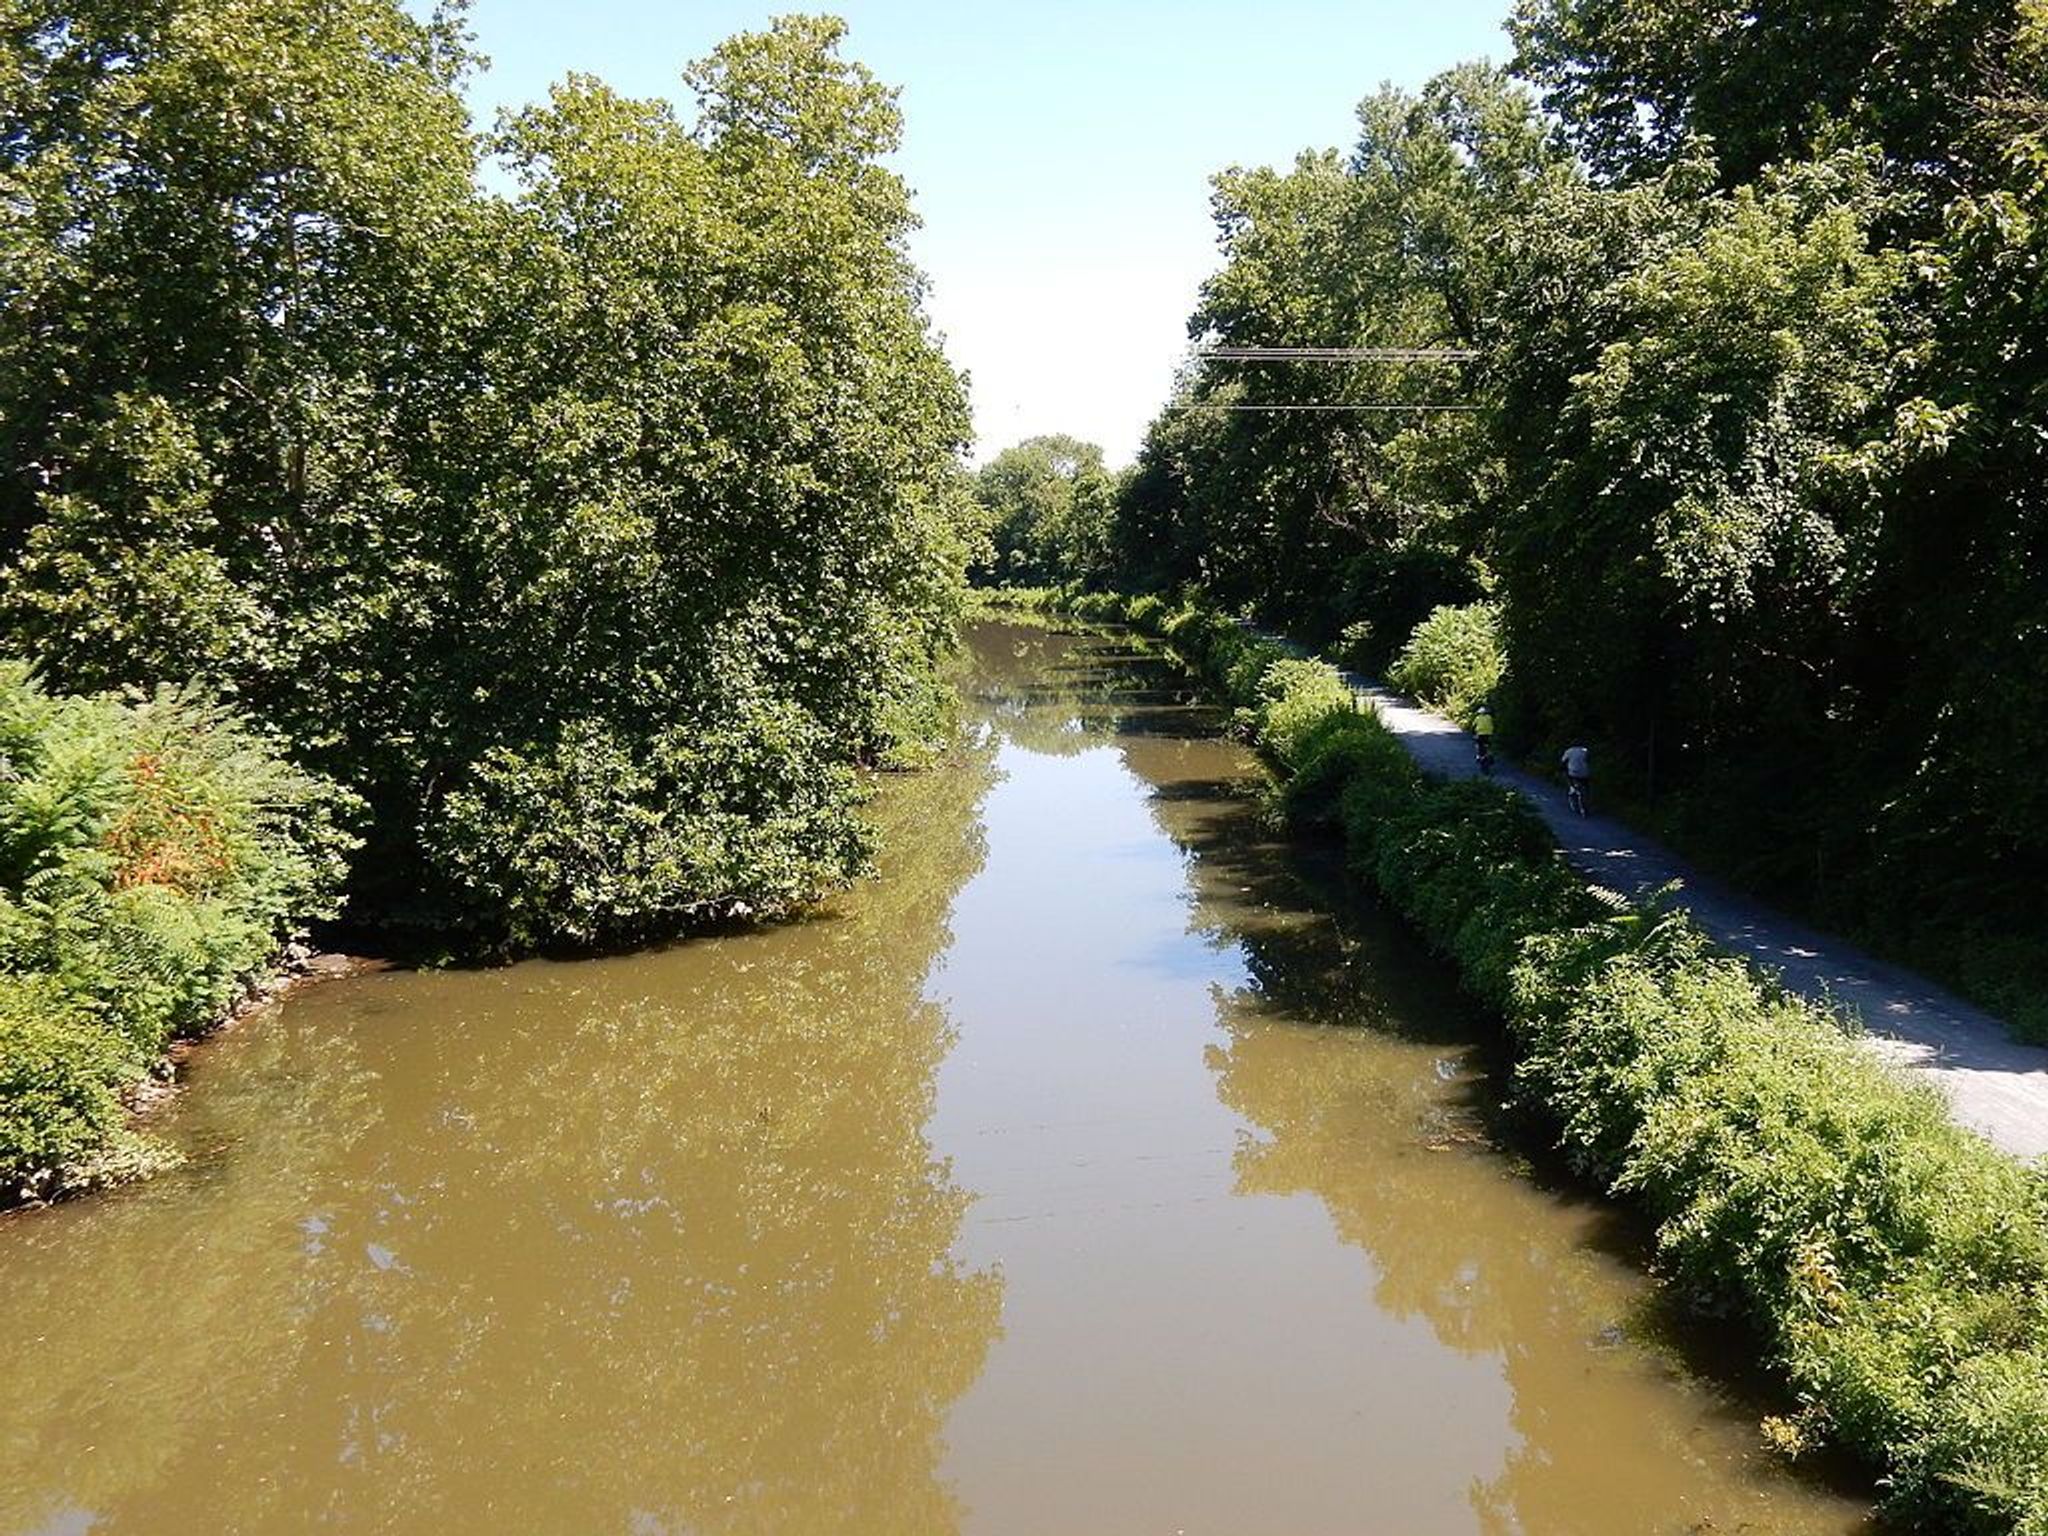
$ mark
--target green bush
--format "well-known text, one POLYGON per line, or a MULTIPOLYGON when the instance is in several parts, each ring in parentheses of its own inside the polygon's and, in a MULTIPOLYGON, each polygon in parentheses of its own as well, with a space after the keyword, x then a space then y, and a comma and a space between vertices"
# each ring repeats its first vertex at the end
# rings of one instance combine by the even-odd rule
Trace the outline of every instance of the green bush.
POLYGON ((1468 722, 1474 706, 1497 689, 1504 671, 1498 607, 1487 602, 1457 607, 1438 607, 1414 629, 1388 673, 1393 684, 1426 706, 1446 714, 1463 724, 1468 722))
POLYGON ((1070 608, 1080 616, 1116 616, 1141 631, 1164 637, 1234 705, 1233 724, 1284 763, 1295 768, 1330 717, 1348 715, 1355 709, 1351 693, 1338 671, 1325 662, 1300 656, 1296 651, 1194 601, 1172 610, 1163 598, 1151 594, 1130 598, 1109 594, 1075 599, 1070 608))
POLYGON ((1096 592, 1082 592, 1069 588, 1054 589, 1058 605, 1079 617, 1096 620, 1120 621, 1124 618, 1125 600, 1117 594, 1096 592))
POLYGON ((1951 1503, 1979 1512, 1984 1529, 2009 1530, 2016 1536, 2048 1536, 2048 1369, 2039 1350, 1991 1351, 1962 1360, 1929 1417, 1924 1440, 1924 1475, 1938 1478, 1951 1503))
POLYGON ((1337 671, 1324 662, 1302 659, 1286 658, 1270 662, 1257 677, 1257 739, 1283 763, 1291 766, 1298 762, 1316 733, 1330 718, 1354 712, 1353 696, 1337 671))
POLYGON ((1232 666, 1246 648, 1259 642, 1240 623, 1221 612, 1198 603, 1189 603, 1167 618, 1159 633, 1189 660, 1196 670, 1221 686, 1225 683, 1232 666))
POLYGON ((55 1170, 77 1166, 107 1142, 120 1120, 119 1089, 140 1070, 137 1053, 118 1031, 105 1027, 86 999, 50 975, 0 975, 0 1205, 25 1186, 34 1187, 49 1182, 55 1170))
POLYGON ((1810 1436, 1834 1439, 1884 1467, 1898 1509, 1948 1517, 1966 1529, 2048 1530, 2048 1242, 2048 1183, 1955 1125, 1937 1094, 1896 1078, 1822 1012, 1763 988, 1740 961, 1717 953, 1691 925, 1670 920, 1631 938, 1614 925, 1536 939, 1517 975, 1513 1018, 1523 1050, 1517 1084, 1559 1124, 1562 1143, 1582 1169, 1643 1203, 1656 1218, 1659 1255, 1668 1279, 1703 1307, 1738 1311, 1756 1321, 1804 1403, 1810 1436))
POLYGON ((1363 785, 1399 786, 1406 780, 1420 781, 1420 775, 1406 749, 1369 714, 1350 712, 1325 717, 1303 738, 1285 796, 1288 815, 1295 825, 1330 830, 1338 829, 1346 792, 1361 793, 1363 785))
POLYGON ((164 689, 143 702, 49 696, 19 662, 0 664, 0 1084, 0 1194, 46 1192, 118 1134, 122 1094, 157 1062, 169 1040, 214 1021, 296 926, 332 911, 350 844, 337 827, 350 802, 330 785, 286 766, 276 744, 197 692, 164 689))
POLYGON ((762 704, 741 719, 718 717, 664 733, 642 748, 596 721, 576 722, 554 743, 523 751, 501 750, 478 765, 467 788, 449 797, 427 841, 478 910, 502 925, 506 944, 518 950, 566 940, 584 945, 629 940, 709 917, 779 912, 830 890, 866 868, 871 836, 857 813, 861 787, 813 719, 795 707, 762 704))
POLYGON ((1145 633, 1156 633, 1167 617, 1169 610, 1164 599, 1156 595, 1146 594, 1130 600, 1124 606, 1124 621, 1145 633))
POLYGON ((1492 1004, 1505 1004, 1526 936, 1592 921, 1605 909, 1559 859, 1547 829, 1527 802, 1498 785, 1474 780, 1439 784, 1410 770, 1393 781, 1365 773, 1354 777, 1343 791, 1340 810, 1350 866, 1359 876, 1383 890, 1437 949, 1456 961, 1467 987, 1492 1004))
MULTIPOLYGON (((1231 649, 1227 667, 1222 669, 1225 689, 1231 701, 1240 707, 1251 709, 1271 702, 1274 695, 1267 692, 1264 686, 1269 670, 1292 661, 1295 653, 1275 642, 1259 636, 1246 635, 1242 644, 1231 649)), ((1213 650, 1219 643, 1211 641, 1213 650)))
POLYGON ((1369 674, 1374 671, 1379 657, 1379 644, 1374 623, 1368 619, 1359 619, 1346 624, 1340 634, 1333 652, 1335 660, 1342 666, 1356 672, 1369 674))
POLYGON ((979 586, 968 590, 965 601, 965 611, 970 615, 1012 612, 1042 613, 1066 608, 1071 598, 1059 588, 1047 587, 1002 586, 979 586))

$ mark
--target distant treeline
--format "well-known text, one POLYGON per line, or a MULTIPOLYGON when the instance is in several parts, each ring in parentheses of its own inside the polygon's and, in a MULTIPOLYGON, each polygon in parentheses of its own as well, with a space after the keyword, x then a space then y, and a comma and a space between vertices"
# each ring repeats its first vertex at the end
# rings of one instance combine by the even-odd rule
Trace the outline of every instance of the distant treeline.
POLYGON ((855 769, 925 752, 949 708, 935 662, 951 640, 970 521, 958 453, 969 432, 961 383, 929 333, 904 240, 914 221, 904 184, 882 164, 901 132, 894 93, 837 54, 841 23, 797 17, 728 41, 685 75, 699 102, 690 120, 579 75, 479 136, 459 94, 474 63, 456 8, 418 22, 395 0, 39 0, 9 8, 0 55, 0 638, 59 693, 196 683, 281 740, 292 761, 359 796, 364 847, 351 882, 355 915, 414 925, 458 949, 621 941, 706 917, 777 908, 846 879, 867 860, 855 769))
POLYGON ((1302 154, 1289 171, 1230 169, 1213 184, 1224 261, 1189 324, 1196 341, 1223 345, 1466 349, 1472 361, 1350 364, 1191 362, 1097 529, 1068 543, 1095 554, 1051 572, 1037 559, 1002 575, 1167 590, 1190 586, 1374 669, 1405 659, 1454 708, 1490 685, 1507 745, 1548 755, 1572 737, 1590 740, 1604 789, 1712 864, 1941 971, 2036 1030, 2048 1029, 2048 945, 2039 894, 2048 871, 2048 12, 2040 0, 1890 0, 1865 6, 1675 7, 1642 0, 1520 0, 1512 69, 1460 66, 1413 94, 1386 88, 1364 100, 1353 150, 1302 154), (1304 412, 1228 408, 1302 404, 1456 406, 1456 410, 1304 412))

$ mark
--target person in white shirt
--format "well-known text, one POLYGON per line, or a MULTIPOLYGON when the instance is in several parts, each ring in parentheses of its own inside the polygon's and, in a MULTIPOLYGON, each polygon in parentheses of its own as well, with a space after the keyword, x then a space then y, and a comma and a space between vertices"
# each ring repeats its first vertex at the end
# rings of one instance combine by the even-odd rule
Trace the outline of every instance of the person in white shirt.
POLYGON ((1569 794, 1574 807, 1581 815, 1585 814, 1585 793, 1590 777, 1590 752, 1584 745, 1575 745, 1566 749, 1561 759, 1568 781, 1569 794))

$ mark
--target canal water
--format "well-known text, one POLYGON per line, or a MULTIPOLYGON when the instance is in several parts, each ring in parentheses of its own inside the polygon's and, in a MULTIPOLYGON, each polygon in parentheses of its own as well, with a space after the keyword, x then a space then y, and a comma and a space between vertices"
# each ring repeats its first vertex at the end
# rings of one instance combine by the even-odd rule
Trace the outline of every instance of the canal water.
POLYGON ((955 766, 887 787, 881 876, 805 922, 608 960, 349 978, 302 993, 206 1046, 161 1126, 189 1161, 145 1187, 0 1221, 0 1536, 350 1532, 572 1536, 809 1533, 1624 1536, 1864 1531, 1860 1507, 1792 1475, 1758 1449, 1757 1407, 1697 1379, 1660 1343, 1626 1229, 1593 1202, 1549 1187, 1490 1141, 1480 1023, 1406 935, 1342 902, 1260 817, 1257 767, 1165 665, 1113 640, 986 623, 971 632, 970 745, 955 766))

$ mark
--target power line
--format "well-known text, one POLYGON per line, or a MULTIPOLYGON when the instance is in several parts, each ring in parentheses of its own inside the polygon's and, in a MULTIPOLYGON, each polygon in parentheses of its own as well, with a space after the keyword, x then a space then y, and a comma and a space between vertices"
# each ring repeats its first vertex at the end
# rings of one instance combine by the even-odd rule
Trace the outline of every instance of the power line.
POLYGON ((1436 412, 1469 413, 1479 411, 1476 405, 1444 403, 1395 404, 1359 404, 1297 403, 1265 405, 1184 402, 1167 405, 1168 410, 1236 413, 1333 412, 1370 413, 1417 413, 1436 412))
POLYGON ((1438 347, 1294 347, 1217 346, 1198 349, 1197 356, 1203 360, 1225 362, 1314 362, 1331 363, 1473 361, 1481 355, 1477 349, 1438 347))

